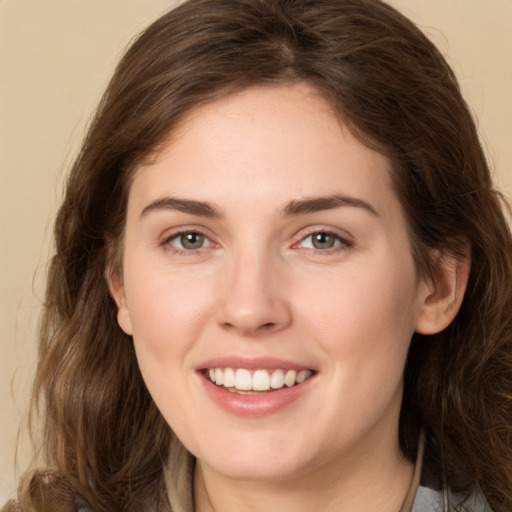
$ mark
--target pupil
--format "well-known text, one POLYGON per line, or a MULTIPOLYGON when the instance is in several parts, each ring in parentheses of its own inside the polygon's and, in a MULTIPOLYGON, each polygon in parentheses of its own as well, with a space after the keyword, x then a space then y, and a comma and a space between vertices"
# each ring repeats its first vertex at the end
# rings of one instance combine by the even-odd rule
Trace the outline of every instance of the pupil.
POLYGON ((313 244, 315 248, 320 249, 330 248, 333 247, 334 243, 334 237, 331 235, 327 233, 317 233, 313 238, 313 244))
POLYGON ((204 236, 198 233, 189 233, 182 235, 181 240, 182 246, 187 249, 196 249, 200 248, 203 244, 204 236))

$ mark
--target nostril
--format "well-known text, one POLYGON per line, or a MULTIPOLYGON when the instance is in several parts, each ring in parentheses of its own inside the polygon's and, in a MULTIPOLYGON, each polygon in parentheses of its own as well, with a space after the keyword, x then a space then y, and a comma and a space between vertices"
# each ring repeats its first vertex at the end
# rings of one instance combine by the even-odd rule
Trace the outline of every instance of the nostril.
POLYGON ((245 329, 243 325, 237 325, 236 323, 226 322, 222 322, 222 328, 228 330, 235 330, 248 331, 246 332, 252 331, 253 333, 257 333, 269 332, 276 328, 278 324, 274 322, 269 322, 258 325, 254 328, 250 327, 245 327, 245 329))

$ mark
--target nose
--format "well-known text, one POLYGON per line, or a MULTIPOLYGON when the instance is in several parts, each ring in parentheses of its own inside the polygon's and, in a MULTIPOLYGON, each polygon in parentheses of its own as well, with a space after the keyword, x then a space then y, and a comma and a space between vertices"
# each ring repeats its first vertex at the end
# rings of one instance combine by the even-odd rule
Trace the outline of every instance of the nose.
POLYGON ((282 330, 289 326, 292 320, 292 313, 287 297, 284 273, 278 261, 268 253, 257 254, 253 251, 247 251, 242 254, 237 254, 229 264, 229 269, 222 277, 221 287, 223 291, 217 313, 217 320, 222 329, 236 332, 245 337, 259 337, 282 330))

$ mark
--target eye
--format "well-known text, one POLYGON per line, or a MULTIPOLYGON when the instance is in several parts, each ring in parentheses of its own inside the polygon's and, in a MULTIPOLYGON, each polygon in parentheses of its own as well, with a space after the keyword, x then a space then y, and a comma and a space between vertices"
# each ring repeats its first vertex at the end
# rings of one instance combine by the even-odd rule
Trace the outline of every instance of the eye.
POLYGON ((323 251, 350 246, 352 244, 347 240, 334 233, 327 231, 316 231, 304 237, 299 243, 300 247, 323 251))
POLYGON ((198 250, 204 247, 211 246, 212 244, 211 240, 202 233, 198 231, 184 231, 175 234, 165 240, 163 245, 169 245, 177 250, 190 251, 198 250))

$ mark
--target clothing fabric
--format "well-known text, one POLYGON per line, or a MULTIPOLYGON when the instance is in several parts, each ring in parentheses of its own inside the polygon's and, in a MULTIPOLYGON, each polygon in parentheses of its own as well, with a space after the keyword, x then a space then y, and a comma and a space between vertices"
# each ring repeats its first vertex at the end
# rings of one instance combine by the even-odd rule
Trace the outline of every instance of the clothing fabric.
MULTIPOLYGON (((412 480, 403 504, 398 512, 493 512, 481 493, 475 492, 468 497, 451 492, 444 483, 442 464, 437 448, 432 442, 426 444, 422 435, 419 445, 418 453, 412 480)), ((82 502, 76 499, 74 512, 93 512, 82 502)), ((167 483, 173 479, 169 466, 165 470, 167 483)), ((193 459, 190 455, 189 461, 191 465, 188 474, 192 475, 193 459)), ((190 511, 192 508, 192 496, 190 496, 190 511)), ((191 486, 189 486, 190 495, 192 495, 191 486)), ((4 511, 0 507, 0 512, 4 511)))
POLYGON ((414 498, 408 502, 407 498, 400 512, 449 512, 453 511, 462 512, 493 512, 482 495, 476 491, 468 497, 451 492, 444 483, 442 463, 433 442, 426 443, 423 433, 420 441, 413 479, 408 494, 414 498))
POLYGON ((417 492, 411 512, 448 512, 448 510, 456 510, 462 512, 493 512, 481 495, 475 493, 461 503, 462 498, 456 495, 452 495, 449 491, 443 490, 436 490, 420 485, 417 492), (451 503, 453 508, 459 503, 459 508, 448 509, 448 503, 451 503))
MULTIPOLYGON (((493 512, 482 495, 476 492, 467 497, 451 492, 444 483, 443 465, 439 447, 431 437, 422 433, 420 437, 415 466, 409 489, 399 512, 493 512)), ((165 472, 168 487, 174 478, 168 465, 165 472)), ((188 474, 193 475, 194 458, 190 457, 188 474)), ((190 512, 193 507, 191 498, 190 505, 190 512)), ((188 488, 192 495, 192 485, 188 488)))

